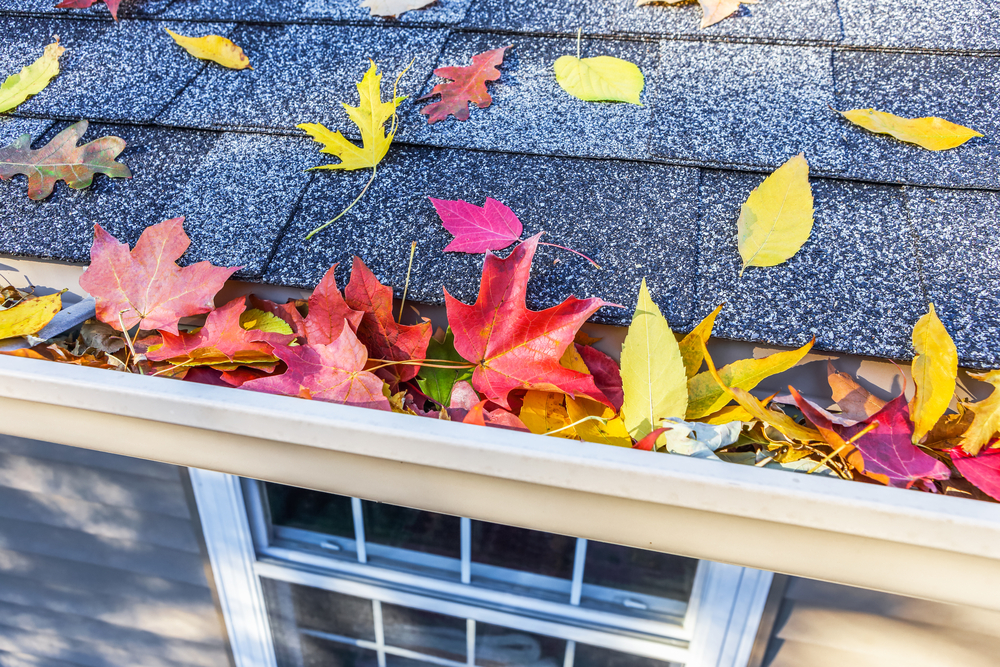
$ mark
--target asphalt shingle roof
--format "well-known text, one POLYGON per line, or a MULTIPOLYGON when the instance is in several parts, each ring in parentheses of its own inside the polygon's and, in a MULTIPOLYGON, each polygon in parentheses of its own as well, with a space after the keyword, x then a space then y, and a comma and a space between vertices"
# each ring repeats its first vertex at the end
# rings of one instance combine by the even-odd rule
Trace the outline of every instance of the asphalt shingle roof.
POLYGON ((331 264, 359 254, 383 281, 402 288, 411 240, 420 242, 408 295, 419 301, 441 303, 441 286, 463 299, 475 298, 481 257, 440 252, 450 239, 426 198, 501 200, 513 208, 530 233, 584 252, 605 267, 601 272, 564 251, 541 249, 533 271, 528 302, 540 309, 569 295, 599 296, 627 307, 599 311, 597 321, 626 324, 642 276, 674 327, 684 331, 724 300, 716 334, 748 341, 797 346, 813 335, 823 349, 897 358, 910 357, 909 330, 931 300, 954 337, 965 366, 1000 366, 1000 9, 995 0, 905 1, 875 6, 867 0, 763 0, 702 31, 697 4, 633 7, 633 0, 443 0, 395 20, 373 18, 353 0, 125 0, 115 24, 102 4, 86 10, 55 10, 55 0, 0 0, 0 72, 6 76, 33 60, 55 33, 66 47, 61 73, 44 92, 0 119, 0 146, 29 131, 38 147, 73 120, 92 120, 85 140, 115 133, 129 144, 119 159, 132 169, 133 180, 97 178, 90 189, 74 192, 61 183, 47 201, 28 201, 23 180, 0 184, 0 255, 86 262, 95 221, 131 244, 150 223, 183 214, 193 243, 184 260, 240 265, 242 279, 310 288, 331 264), (390 78, 415 59, 400 88, 413 98, 430 92, 434 67, 468 64, 473 54, 510 44, 489 109, 473 109, 469 121, 427 124, 418 104, 403 102, 397 137, 370 191, 344 220, 307 243, 302 236, 346 207, 370 174, 303 171, 328 161, 295 125, 317 121, 357 138, 339 103, 357 104, 355 86, 373 57, 390 78), (801 150, 810 162, 817 210, 813 236, 788 264, 740 273, 734 232, 741 202, 767 173, 801 150), (584 103, 563 93, 550 68, 558 56, 576 51, 576 29, 582 30, 582 55, 613 55, 635 62, 647 77, 641 105, 584 103), (830 108, 872 107, 906 116, 940 115, 987 135, 938 154, 851 126, 830 108), (244 48, 255 70, 232 71, 188 57, 164 32, 165 26, 184 35, 226 35, 244 48))

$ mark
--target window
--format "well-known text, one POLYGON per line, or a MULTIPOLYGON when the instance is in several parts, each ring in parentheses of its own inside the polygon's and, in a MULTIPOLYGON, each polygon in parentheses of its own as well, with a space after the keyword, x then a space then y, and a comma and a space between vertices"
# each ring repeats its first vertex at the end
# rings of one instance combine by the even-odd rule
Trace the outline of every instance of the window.
MULTIPOLYGON (((713 565, 688 558, 267 483, 192 470, 200 514, 218 514, 224 495, 236 509, 232 521, 244 525, 244 546, 212 538, 212 518, 203 522, 224 609, 254 606, 261 661, 245 665, 405 667, 423 665, 498 667, 693 667, 700 659, 693 648, 699 617, 720 618, 720 607, 731 626, 735 611, 733 589, 712 576, 713 565), (242 571, 235 577, 223 564, 242 558, 242 571)), ((751 586, 759 598, 762 586, 751 586)))

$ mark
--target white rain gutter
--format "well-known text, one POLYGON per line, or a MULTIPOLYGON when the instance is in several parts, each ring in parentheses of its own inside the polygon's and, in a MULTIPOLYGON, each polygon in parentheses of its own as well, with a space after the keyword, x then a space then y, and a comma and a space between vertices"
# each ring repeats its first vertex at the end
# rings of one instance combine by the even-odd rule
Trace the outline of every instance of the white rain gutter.
POLYGON ((4 433, 277 482, 439 512, 669 552, 940 601, 973 605, 1000 611, 1000 505, 785 472, 611 447, 251 392, 0 355, 0 406, 4 433))

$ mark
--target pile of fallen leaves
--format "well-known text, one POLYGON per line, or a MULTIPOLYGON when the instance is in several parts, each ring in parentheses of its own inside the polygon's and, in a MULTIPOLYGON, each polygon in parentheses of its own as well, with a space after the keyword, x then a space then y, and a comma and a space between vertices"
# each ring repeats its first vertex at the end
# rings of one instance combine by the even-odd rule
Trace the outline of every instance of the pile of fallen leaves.
MULTIPOLYGON (((957 349, 932 307, 913 329, 915 397, 880 401, 845 374, 829 369, 833 404, 824 408, 789 387, 789 395, 759 398, 749 393, 764 379, 794 367, 813 345, 716 367, 706 346, 721 305, 685 337, 676 337, 643 284, 618 364, 579 329, 598 308, 614 305, 597 298, 567 300, 539 313, 526 308, 525 295, 538 235, 518 243, 505 259, 487 252, 477 302, 467 305, 444 292, 449 328, 433 332, 430 321, 405 326, 394 317, 392 292, 356 257, 345 290, 338 289, 332 266, 308 300, 280 304, 253 296, 239 297, 215 308, 214 297, 235 270, 202 262, 182 268, 175 263, 190 244, 179 217, 146 229, 132 251, 97 225, 90 263, 79 284, 96 299, 92 319, 59 321, 61 294, 37 297, 8 285, 1 293, 0 339, 23 338, 29 345, 5 354, 172 378, 586 441, 970 497, 1000 500, 1000 389, 980 402, 959 402, 949 411, 956 391, 957 349)), ((436 199, 439 211, 483 214, 488 208, 436 199)), ((1000 387, 1000 370, 973 376, 1000 387)))

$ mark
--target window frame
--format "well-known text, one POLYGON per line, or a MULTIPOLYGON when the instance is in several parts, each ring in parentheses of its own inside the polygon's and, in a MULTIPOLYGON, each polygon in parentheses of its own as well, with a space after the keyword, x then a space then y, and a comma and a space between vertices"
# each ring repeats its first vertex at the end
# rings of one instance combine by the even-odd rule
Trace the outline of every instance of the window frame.
MULTIPOLYGON (((276 667, 275 651, 260 581, 261 576, 372 599, 376 616, 383 601, 424 609, 419 595, 388 586, 412 581, 413 573, 378 568, 386 587, 371 579, 374 568, 366 568, 367 550, 354 562, 271 545, 265 506, 255 482, 227 474, 191 468, 192 485, 224 614, 237 667, 276 667), (324 574, 323 569, 340 572, 343 576, 324 574), (358 578, 364 568, 365 580, 358 578)), ((505 626, 611 648, 681 663, 688 667, 745 667, 750 657, 772 576, 769 572, 701 560, 683 623, 672 626, 674 643, 655 655, 639 650, 650 642, 586 627, 566 630, 568 626, 469 604, 469 596, 438 603, 430 610, 505 626)), ((543 608, 555 604, 563 614, 573 606, 581 617, 606 621, 613 615, 577 606, 536 600, 543 608)), ((582 559, 578 545, 574 565, 574 587, 570 598, 578 603, 582 592, 582 559)), ((632 628, 664 629, 666 624, 627 617, 632 628)), ((383 665, 386 653, 401 654, 394 649, 386 649, 380 633, 376 632, 375 649, 383 665)), ((471 566, 460 566, 459 591, 471 575, 471 566)), ((504 600, 504 592, 487 591, 484 597, 504 600)), ((463 538, 469 534, 469 519, 462 518, 463 538)), ((468 539, 462 539, 463 556, 468 555, 468 539)), ((356 516, 360 513, 360 502, 351 502, 356 516)))

